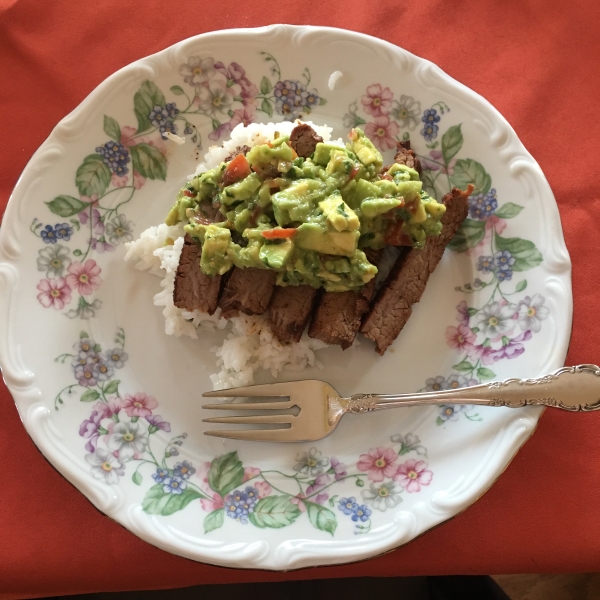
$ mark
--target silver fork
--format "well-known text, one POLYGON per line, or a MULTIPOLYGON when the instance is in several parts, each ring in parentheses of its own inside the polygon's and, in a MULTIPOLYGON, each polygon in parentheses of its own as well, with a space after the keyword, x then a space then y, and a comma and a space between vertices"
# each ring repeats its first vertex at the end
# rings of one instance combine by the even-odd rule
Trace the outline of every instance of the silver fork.
POLYGON ((572 367, 564 367, 554 372, 535 379, 512 379, 445 391, 395 395, 357 394, 347 398, 342 397, 328 383, 318 380, 309 380, 242 387, 203 393, 203 397, 288 397, 288 401, 224 403, 206 405, 202 407, 211 410, 267 411, 272 414, 214 417, 203 422, 248 425, 278 425, 283 427, 275 428, 205 431, 205 435, 242 440, 281 442, 302 442, 319 440, 332 433, 345 413, 360 414, 390 408, 423 405, 456 405, 461 404, 517 408, 529 405, 543 405, 571 411, 592 411, 600 409, 600 367, 593 365, 580 365, 572 367), (299 408, 299 414, 289 414, 289 409, 299 408))

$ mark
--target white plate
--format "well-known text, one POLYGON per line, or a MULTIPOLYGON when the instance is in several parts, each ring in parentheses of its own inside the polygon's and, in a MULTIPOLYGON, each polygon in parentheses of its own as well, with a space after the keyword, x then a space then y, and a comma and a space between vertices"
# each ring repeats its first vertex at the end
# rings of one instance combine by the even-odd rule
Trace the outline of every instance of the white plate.
POLYGON ((479 209, 473 205, 467 233, 472 248, 466 253, 447 251, 405 330, 384 357, 378 357, 364 337, 358 349, 320 351, 325 370, 310 369, 301 375, 328 380, 340 393, 405 391, 513 376, 535 376, 562 366, 570 333, 572 305, 569 258, 564 244, 557 207, 548 183, 507 122, 491 105, 432 64, 384 41, 342 30, 278 25, 259 29, 223 31, 194 37, 122 69, 104 82, 58 126, 30 161, 9 202, 0 237, 0 356, 5 379, 29 434, 50 462, 103 512, 155 546, 192 559, 225 566, 282 569, 348 562, 379 554, 402 544, 465 509, 491 485, 534 429, 541 410, 420 408, 362 416, 347 416, 333 436, 315 445, 274 445, 216 440, 203 436, 200 393, 211 388, 209 374, 217 369, 210 349, 223 333, 213 333, 198 341, 165 336, 161 311, 151 303, 159 280, 124 263, 123 235, 130 227, 135 235, 162 219, 199 155, 192 136, 207 149, 214 128, 232 118, 282 119, 274 91, 285 88, 313 110, 308 118, 333 126, 337 136, 359 123, 384 146, 409 135, 418 155, 429 157, 425 178, 440 196, 451 182, 463 186, 472 178, 485 194, 479 209), (163 140, 151 121, 160 113, 183 133, 185 120, 197 128, 182 147, 163 140), (95 151, 113 137, 122 141, 124 158, 112 164, 129 168, 121 180, 95 151), (99 361, 91 380, 70 365, 88 335, 93 341, 86 359, 99 361), (486 257, 505 250, 503 267, 487 273, 486 257), (201 109, 214 115, 184 113, 197 88, 201 109), (245 505, 250 513, 235 521, 225 510, 245 505), (121 397, 118 418, 102 399, 121 397), (156 481, 157 467, 166 468, 171 485, 156 481), (333 90, 327 87, 331 73, 342 72, 333 90), (132 180, 132 165, 147 176, 132 180), (101 209, 88 205, 97 193, 101 209), (122 344, 128 357, 117 360, 122 344), (476 277, 491 285, 475 287, 476 277))

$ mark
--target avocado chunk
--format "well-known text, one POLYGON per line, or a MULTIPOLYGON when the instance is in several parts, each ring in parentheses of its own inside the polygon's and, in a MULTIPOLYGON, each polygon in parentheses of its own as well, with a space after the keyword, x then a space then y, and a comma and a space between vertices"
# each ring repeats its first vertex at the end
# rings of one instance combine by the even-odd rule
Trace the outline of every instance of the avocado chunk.
POLYGON ((209 225, 207 226, 198 226, 197 229, 203 229, 203 236, 202 251, 200 265, 203 272, 208 275, 222 275, 230 269, 233 263, 228 253, 231 240, 231 233, 229 229, 215 225, 209 225))
POLYGON ((319 253, 340 256, 352 256, 357 248, 358 242, 360 235, 358 231, 326 231, 318 223, 304 223, 298 227, 294 241, 298 247, 307 250, 313 250, 319 253))
POLYGON ((288 239, 279 243, 266 243, 262 245, 259 255, 262 262, 265 263, 267 267, 274 269, 282 269, 291 256, 294 250, 294 242, 290 239, 288 239))
POLYGON ((262 184, 260 178, 256 173, 253 173, 240 181, 224 188, 221 194, 221 200, 222 204, 229 205, 244 200, 250 199, 261 186, 262 184))
POLYGON ((350 148, 356 155, 361 163, 367 167, 372 166, 376 172, 380 171, 383 165, 383 159, 381 154, 375 147, 372 142, 368 139, 360 128, 356 128, 351 131, 349 138, 351 139, 350 148))
POLYGON ((359 219, 355 212, 346 204, 339 193, 333 194, 319 203, 319 207, 322 211, 328 222, 337 232, 345 231, 355 231, 359 229, 360 225, 359 219))
POLYGON ((318 142, 314 151, 313 162, 316 164, 325 167, 327 166, 330 160, 332 151, 344 150, 337 144, 318 142))
POLYGON ((402 198, 394 197, 384 198, 367 199, 362 202, 361 207, 361 211, 364 216, 369 218, 373 218, 383 214, 393 209, 403 205, 404 203, 402 198))

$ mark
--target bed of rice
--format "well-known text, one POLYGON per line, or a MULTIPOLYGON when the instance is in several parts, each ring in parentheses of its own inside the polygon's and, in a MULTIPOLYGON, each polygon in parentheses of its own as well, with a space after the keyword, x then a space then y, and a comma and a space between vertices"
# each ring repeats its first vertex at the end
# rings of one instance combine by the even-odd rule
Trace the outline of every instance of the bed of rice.
MULTIPOLYGON (((185 335, 195 338, 201 337, 204 330, 226 329, 224 343, 210 349, 215 353, 217 372, 211 375, 214 390, 254 383, 254 373, 259 369, 268 370, 274 378, 283 370, 300 372, 308 366, 323 367, 315 355, 316 351, 327 346, 324 342, 307 337, 306 332, 298 343, 283 346, 273 335, 266 316, 241 316, 227 320, 221 317, 219 308, 213 316, 197 311, 189 312, 175 307, 173 303, 173 292, 176 272, 183 243, 183 225, 171 226, 161 224, 144 230, 139 238, 127 244, 125 260, 135 262, 135 269, 144 270, 161 277, 161 291, 154 296, 154 305, 163 307, 166 334, 177 336, 185 335), (175 240, 172 245, 167 240, 175 240)), ((252 124, 246 127, 241 124, 233 129, 230 139, 221 146, 210 147, 194 175, 219 165, 225 158, 239 146, 251 147, 274 139, 275 131, 288 136, 296 123, 286 122, 275 124, 252 124)), ((331 128, 307 122, 327 142, 331 142, 331 128)), ((172 202, 169 198, 165 203, 165 213, 172 202)), ((342 139, 332 141, 343 145, 342 139)))

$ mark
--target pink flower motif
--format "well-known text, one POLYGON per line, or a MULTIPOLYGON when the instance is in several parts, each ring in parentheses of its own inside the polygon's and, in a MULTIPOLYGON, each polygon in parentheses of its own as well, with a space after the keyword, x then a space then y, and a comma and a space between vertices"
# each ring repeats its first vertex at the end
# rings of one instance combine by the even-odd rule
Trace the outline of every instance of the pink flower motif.
POLYGON ((494 350, 489 354, 494 363, 505 358, 509 359, 516 358, 526 350, 521 342, 531 340, 532 334, 531 330, 527 330, 509 341, 508 344, 502 346, 499 350, 494 350))
POLYGON ((361 101, 364 108, 365 112, 375 117, 379 117, 388 114, 391 104, 393 98, 393 94, 389 88, 384 88, 379 84, 373 84, 367 88, 367 94, 362 96, 361 101))
POLYGON ((395 464, 398 458, 397 453, 392 448, 379 447, 370 449, 368 454, 364 454, 360 455, 357 467, 360 471, 367 471, 369 479, 376 482, 380 482, 386 477, 392 477, 396 471, 395 464))
POLYGON ((335 473, 334 479, 337 481, 343 478, 347 475, 347 469, 346 465, 342 463, 335 457, 331 457, 330 462, 331 467, 335 473))
POLYGON ((478 345, 472 346, 469 350, 469 357, 476 360, 480 360, 483 365, 490 365, 494 363, 493 356, 494 350, 489 346, 478 345))
POLYGON ((122 403, 122 399, 114 397, 110 398, 107 403, 100 401, 94 405, 93 410, 99 414, 101 419, 110 418, 114 415, 118 414, 123 407, 122 403))
POLYGON ((245 467, 242 482, 245 482, 256 477, 261 474, 259 473, 262 471, 258 468, 253 467, 249 466, 250 467, 245 467))
POLYGON ((305 494, 297 494, 296 496, 290 499, 290 502, 297 505, 300 512, 305 512, 306 510, 306 506, 304 502, 305 497, 306 498, 305 494))
POLYGON ((128 176, 126 175, 119 176, 115 173, 113 173, 111 177, 111 183, 113 186, 118 188, 126 186, 128 182, 128 176))
POLYGON ((307 488, 306 493, 309 497, 310 496, 324 487, 328 484, 331 480, 330 476, 326 473, 321 473, 315 478, 314 483, 307 488))
POLYGON ((167 147, 166 143, 161 136, 155 137, 151 135, 142 136, 138 137, 134 137, 136 133, 136 129, 129 126, 124 126, 121 130, 121 135, 120 142, 126 147, 130 147, 140 143, 146 143, 155 147, 165 156, 167 152, 167 147))
POLYGON ((314 501, 318 504, 323 504, 329 497, 330 496, 326 493, 321 493, 316 496, 314 501))
POLYGON ((468 326, 461 324, 457 327, 453 327, 451 326, 447 327, 446 332, 447 343, 450 348, 456 349, 462 352, 469 349, 474 344, 476 337, 468 326))
MULTIPOLYGON (((101 217, 99 210, 93 207, 92 211, 92 228, 95 233, 101 235, 104 233, 105 228, 103 223, 101 217)), ((86 225, 89 221, 90 215, 89 211, 85 210, 79 213, 79 220, 82 225, 86 225)))
POLYGON ((229 123, 232 129, 239 124, 243 123, 245 127, 254 122, 255 118, 255 105, 248 105, 241 109, 234 110, 234 114, 229 123))
POLYGON ((383 151, 395 149, 397 144, 395 137, 399 133, 399 128, 396 122, 391 120, 386 116, 380 116, 374 118, 373 122, 367 123, 365 127, 365 134, 379 149, 383 151))
POLYGON ((230 122, 227 122, 220 125, 209 134, 208 138, 214 141, 218 141, 222 137, 228 136, 231 132, 232 126, 230 122))
POLYGON ((256 490, 257 490, 259 499, 263 498, 271 494, 272 490, 271 486, 267 482, 263 481, 259 481, 253 485, 256 490))
POLYGON ((493 229, 498 234, 502 233, 505 228, 506 228, 507 224, 506 220, 493 215, 485 221, 485 235, 481 242, 472 248, 468 249, 464 254, 468 256, 478 257, 484 254, 491 245, 492 231, 493 229))
POLYGON ((110 252, 114 251, 116 249, 115 246, 105 241, 100 241, 95 238, 91 238, 90 242, 91 248, 99 254, 102 254, 107 251, 110 252))
POLYGON ((68 268, 69 275, 67 275, 66 280, 67 284, 73 289, 77 290, 80 295, 89 295, 100 286, 102 280, 99 276, 101 269, 97 266, 96 261, 92 259, 88 259, 84 264, 78 261, 73 262, 68 268))
POLYGON ((456 320, 460 323, 464 325, 468 325, 470 317, 466 301, 462 300, 457 307, 457 311, 456 320))
POLYGON ((453 175, 457 158, 453 158, 448 164, 447 169, 443 164, 443 153, 439 150, 430 150, 430 157, 434 160, 430 160, 426 157, 421 158, 421 164, 423 168, 433 171, 439 171, 443 174, 453 175))
POLYGON ((201 489, 210 495, 211 491, 208 482, 208 474, 210 470, 211 466, 211 462, 206 461, 197 468, 196 475, 201 482, 199 485, 201 489))
POLYGON ((134 127, 129 126, 125 126, 121 128, 121 134, 120 141, 124 146, 129 147, 134 145, 137 143, 134 137, 136 130, 134 127))
POLYGON ((133 184, 135 189, 138 190, 145 184, 146 180, 145 178, 136 171, 133 171, 133 184))
POLYGON ((224 499, 220 495, 215 492, 212 497, 212 499, 202 499, 200 500, 203 510, 207 512, 212 512, 212 511, 224 508, 224 499))
POLYGON ((154 397, 150 396, 143 392, 139 392, 134 395, 126 394, 123 399, 122 404, 123 408, 129 417, 145 417, 152 414, 152 409, 157 407, 158 403, 154 397))
POLYGON ((398 466, 397 471, 393 478, 398 483, 410 493, 421 491, 421 486, 425 486, 430 484, 433 476, 432 470, 427 470, 427 464, 423 461, 418 461, 411 459, 406 462, 398 466))
POLYGON ((37 296, 38 301, 46 308, 54 307, 57 310, 61 310, 66 304, 70 303, 72 290, 70 286, 66 282, 64 278, 61 277, 56 279, 44 279, 40 281, 36 287, 41 292, 37 296))

